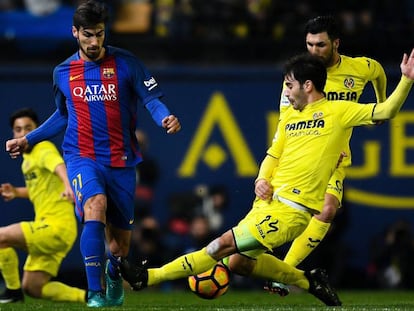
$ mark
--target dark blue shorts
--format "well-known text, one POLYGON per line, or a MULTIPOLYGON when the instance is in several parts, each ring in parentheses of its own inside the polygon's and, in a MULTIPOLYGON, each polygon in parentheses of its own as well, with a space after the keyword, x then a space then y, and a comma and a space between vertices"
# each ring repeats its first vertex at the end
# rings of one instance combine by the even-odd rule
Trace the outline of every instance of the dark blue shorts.
POLYGON ((98 194, 104 194, 107 198, 107 223, 110 223, 116 227, 127 230, 131 230, 134 222, 134 196, 136 181, 135 167, 115 168, 104 166, 88 158, 80 158, 72 159, 66 163, 68 175, 75 196, 76 212, 79 221, 83 222, 84 208, 85 202, 90 198, 98 194))

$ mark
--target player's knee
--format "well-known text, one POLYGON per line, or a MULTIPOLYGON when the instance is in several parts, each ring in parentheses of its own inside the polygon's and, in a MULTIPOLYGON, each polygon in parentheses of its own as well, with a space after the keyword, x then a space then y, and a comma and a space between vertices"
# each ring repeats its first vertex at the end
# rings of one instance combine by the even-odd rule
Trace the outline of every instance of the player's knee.
POLYGON ((101 194, 97 195, 92 197, 87 200, 84 207, 85 217, 85 219, 90 220, 103 220, 106 212, 107 201, 105 196, 101 194))
POLYGON ((236 251, 236 248, 234 242, 233 236, 231 232, 231 230, 229 230, 223 234, 219 237, 215 239, 206 246, 206 252, 213 258, 217 260, 219 260, 232 254, 236 251))

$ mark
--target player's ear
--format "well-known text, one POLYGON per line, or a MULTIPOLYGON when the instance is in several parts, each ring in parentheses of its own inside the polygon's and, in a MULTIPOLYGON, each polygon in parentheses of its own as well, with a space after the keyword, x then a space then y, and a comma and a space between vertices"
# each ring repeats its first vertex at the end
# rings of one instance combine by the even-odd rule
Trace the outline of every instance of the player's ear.
POLYGON ((308 91, 312 90, 313 86, 313 82, 310 80, 306 80, 304 84, 304 87, 306 91, 308 91))
POLYGON ((338 50, 340 42, 340 39, 338 38, 333 41, 333 46, 335 50, 338 50))
POLYGON ((72 26, 72 34, 74 38, 78 39, 78 31, 75 26, 72 26))

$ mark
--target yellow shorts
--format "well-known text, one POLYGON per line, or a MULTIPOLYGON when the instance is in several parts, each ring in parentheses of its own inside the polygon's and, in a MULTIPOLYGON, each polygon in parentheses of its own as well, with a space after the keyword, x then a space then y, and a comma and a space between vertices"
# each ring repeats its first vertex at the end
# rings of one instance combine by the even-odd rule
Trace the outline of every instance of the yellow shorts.
POLYGON ((25 263, 24 268, 25 271, 43 271, 48 273, 53 276, 56 276, 62 261, 66 256, 73 246, 77 236, 77 225, 75 217, 72 219, 66 219, 62 222, 57 223, 48 219, 24 222, 20 223, 23 234, 25 238, 28 251, 28 256, 25 263))
POLYGON ((343 194, 343 182, 345 178, 346 172, 345 174, 345 169, 342 167, 338 167, 334 172, 330 179, 328 184, 326 193, 332 194, 333 195, 337 198, 340 203, 342 202, 343 194))
POLYGON ((232 229, 235 239, 237 247, 240 252, 244 252, 253 258, 255 253, 250 251, 258 250, 258 254, 266 250, 271 250, 293 240, 302 233, 308 224, 312 216, 310 213, 296 209, 276 200, 270 202, 261 200, 256 198, 251 209, 244 219, 241 220, 237 226, 232 229))

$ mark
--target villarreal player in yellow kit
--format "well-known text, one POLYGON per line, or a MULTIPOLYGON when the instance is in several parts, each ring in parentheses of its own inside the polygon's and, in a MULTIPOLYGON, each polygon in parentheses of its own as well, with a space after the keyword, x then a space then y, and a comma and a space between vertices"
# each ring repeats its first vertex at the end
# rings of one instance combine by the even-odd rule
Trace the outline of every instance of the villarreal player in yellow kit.
MULTIPOLYGON (((25 179, 26 187, 16 187, 7 182, 1 185, 1 195, 7 201, 17 198, 29 198, 33 204, 35 217, 33 221, 24 221, 0 228, 0 270, 6 285, 6 290, 0 297, 0 303, 14 302, 23 300, 22 288, 27 295, 37 298, 42 298, 57 301, 68 301, 85 302, 85 290, 69 286, 57 281, 51 281, 52 277, 57 276, 62 261, 71 249, 77 237, 77 225, 72 201, 73 197, 66 174, 66 169, 62 158, 55 145, 48 141, 42 141, 23 153, 22 171, 25 179), (24 272, 22 286, 20 282, 18 257, 14 248, 23 249, 28 255, 23 268, 24 272)), ((37 115, 30 109, 23 109, 14 113, 9 120, 15 137, 21 137, 37 127, 38 121, 37 115)))
POLYGON ((280 246, 296 238, 305 228, 313 215, 322 211, 327 183, 336 167, 349 128, 395 117, 406 99, 414 81, 414 48, 409 57, 405 53, 401 65, 402 77, 396 89, 384 103, 360 104, 348 101, 327 101, 323 92, 326 81, 326 68, 319 58, 307 53, 293 58, 287 63, 284 73, 286 89, 285 94, 290 102, 290 106, 278 126, 277 134, 261 165, 255 185, 256 198, 250 211, 237 225, 209 243, 206 247, 179 257, 159 268, 149 268, 127 264, 121 265, 121 275, 137 290, 163 282, 201 273, 208 270, 220 260, 229 256, 228 266, 234 273, 291 284, 307 290, 327 305, 334 306, 341 306, 341 301, 330 285, 326 272, 322 269, 315 269, 311 271, 302 271, 265 252, 280 246))
MULTIPOLYGON (((386 98, 386 91, 387 79, 383 68, 379 62, 374 59, 366 57, 350 57, 338 53, 339 42, 339 31, 338 26, 333 16, 320 16, 308 21, 305 27, 307 51, 311 54, 321 57, 327 69, 327 79, 324 91, 326 99, 330 101, 343 100, 358 102, 367 84, 371 83, 375 93, 377 102, 384 102, 386 98)), ((292 244, 284 260, 288 264, 296 266, 302 262, 319 244, 323 240, 330 228, 332 222, 342 201, 343 195, 343 184, 346 174, 346 168, 352 164, 351 151, 349 145, 352 134, 352 128, 349 128, 343 140, 343 152, 345 156, 339 166, 332 174, 326 191, 324 205, 322 212, 313 217, 305 230, 292 244)), ((269 289, 282 295, 288 294, 288 288, 282 284, 270 283, 269 289)), ((291 104, 282 93, 280 104, 280 119, 284 119, 284 113, 291 104)))

